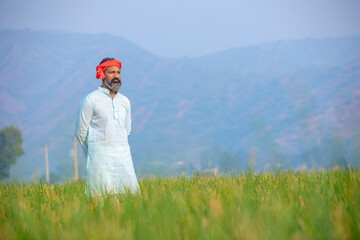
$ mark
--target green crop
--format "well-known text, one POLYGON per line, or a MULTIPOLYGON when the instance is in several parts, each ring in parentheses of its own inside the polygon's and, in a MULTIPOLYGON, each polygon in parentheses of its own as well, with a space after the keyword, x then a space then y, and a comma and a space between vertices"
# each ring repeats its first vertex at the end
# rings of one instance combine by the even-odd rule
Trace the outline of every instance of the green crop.
POLYGON ((274 173, 254 173, 250 171, 238 175, 205 177, 194 175, 188 178, 184 176, 169 178, 151 178, 139 180, 141 194, 126 193, 118 195, 107 195, 97 198, 92 198, 84 194, 86 181, 82 180, 48 186, 40 181, 28 184, 3 181, 0 185, 0 239, 360 239, 360 170, 336 170, 307 172, 281 171, 274 173))

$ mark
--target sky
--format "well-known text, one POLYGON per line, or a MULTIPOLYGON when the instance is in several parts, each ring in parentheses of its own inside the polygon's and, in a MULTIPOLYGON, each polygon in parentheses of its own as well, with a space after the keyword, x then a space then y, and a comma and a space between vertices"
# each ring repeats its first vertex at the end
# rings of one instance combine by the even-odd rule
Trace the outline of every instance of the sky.
POLYGON ((246 1, 240 0, 153 0, 149 1, 141 0, 106 0, 100 1, 84 0, 0 0, 0 30, 11 29, 49 30, 82 33, 100 34, 104 33, 120 36, 155 54, 165 57, 192 57, 210 54, 234 47, 248 46, 272 41, 311 38, 322 38, 360 35, 360 0, 354 0, 251 0, 246 1))

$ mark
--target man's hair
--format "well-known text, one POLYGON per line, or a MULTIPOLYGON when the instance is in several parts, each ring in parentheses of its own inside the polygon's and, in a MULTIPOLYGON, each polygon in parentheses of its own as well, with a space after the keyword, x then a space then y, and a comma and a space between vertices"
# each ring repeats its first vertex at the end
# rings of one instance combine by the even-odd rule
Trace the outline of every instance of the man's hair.
POLYGON ((99 65, 106 61, 115 60, 115 58, 105 57, 107 58, 102 59, 100 63, 99 64, 99 65))

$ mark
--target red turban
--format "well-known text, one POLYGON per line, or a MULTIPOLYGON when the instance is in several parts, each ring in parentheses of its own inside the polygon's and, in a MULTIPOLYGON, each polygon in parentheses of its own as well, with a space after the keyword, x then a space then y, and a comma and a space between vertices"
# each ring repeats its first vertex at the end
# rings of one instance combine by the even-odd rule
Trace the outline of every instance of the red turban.
POLYGON ((117 66, 121 71, 121 67, 122 63, 118 60, 109 60, 107 61, 106 61, 96 67, 96 78, 99 79, 104 79, 105 75, 104 76, 104 72, 108 67, 117 66))

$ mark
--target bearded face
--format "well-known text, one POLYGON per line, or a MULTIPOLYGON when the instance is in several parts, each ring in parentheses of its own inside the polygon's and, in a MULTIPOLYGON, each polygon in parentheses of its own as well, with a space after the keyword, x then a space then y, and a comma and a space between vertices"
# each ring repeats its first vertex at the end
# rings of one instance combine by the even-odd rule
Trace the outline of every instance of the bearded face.
POLYGON ((116 78, 116 77, 110 80, 106 77, 105 76, 104 81, 105 85, 111 90, 115 92, 116 93, 120 90, 121 86, 121 80, 120 78, 116 78))

